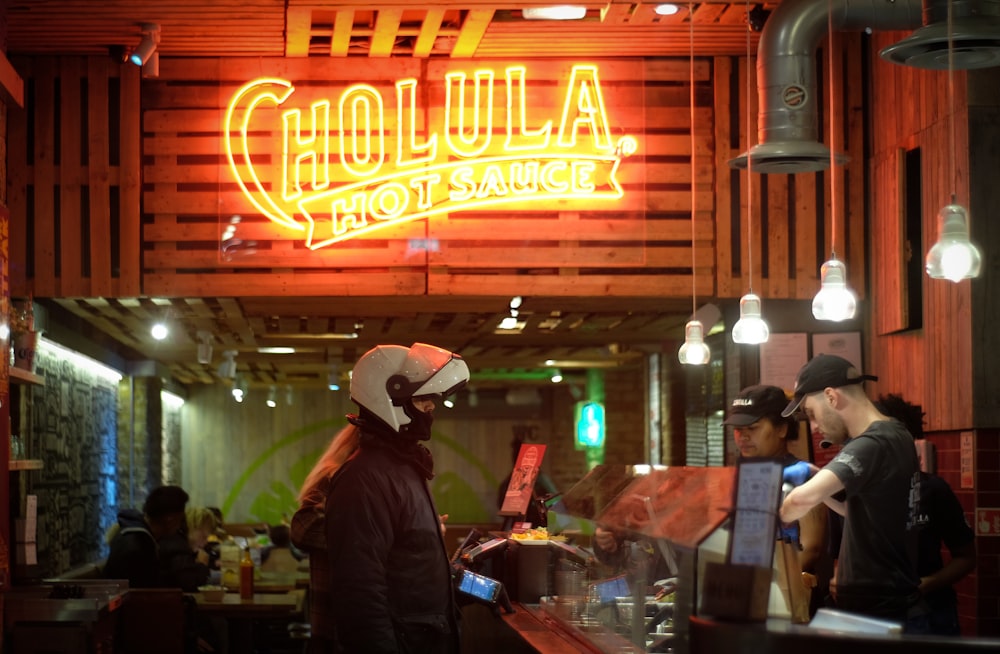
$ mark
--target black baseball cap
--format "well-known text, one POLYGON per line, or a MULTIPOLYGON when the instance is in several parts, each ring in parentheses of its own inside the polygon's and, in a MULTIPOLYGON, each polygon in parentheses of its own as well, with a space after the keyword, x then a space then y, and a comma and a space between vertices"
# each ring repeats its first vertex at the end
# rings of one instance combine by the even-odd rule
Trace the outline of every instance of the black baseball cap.
POLYGON ((745 388, 732 400, 728 414, 723 424, 741 427, 753 424, 762 418, 770 416, 775 417, 779 416, 789 400, 783 389, 776 386, 766 385, 754 385, 745 388))
POLYGON ((867 380, 876 381, 879 377, 871 375, 866 375, 857 370, 852 363, 839 356, 826 354, 819 354, 804 365, 800 370, 795 381, 794 392, 794 397, 781 413, 782 417, 789 417, 798 410, 805 396, 821 391, 827 388, 836 388, 861 383, 867 380))

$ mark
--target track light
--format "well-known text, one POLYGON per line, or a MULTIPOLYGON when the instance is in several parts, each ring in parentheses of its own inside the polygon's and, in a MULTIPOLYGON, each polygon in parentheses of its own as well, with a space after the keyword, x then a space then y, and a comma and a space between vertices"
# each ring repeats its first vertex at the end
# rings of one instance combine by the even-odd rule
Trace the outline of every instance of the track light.
POLYGON ((233 384, 231 392, 234 399, 237 403, 242 403, 244 400, 248 391, 248 383, 245 377, 241 376, 238 376, 233 378, 233 384))
POLYGON ((266 405, 270 408, 275 408, 277 405, 277 394, 276 387, 272 385, 269 390, 268 396, 266 400, 266 405))
POLYGON ((159 51, 154 51, 147 61, 145 65, 143 65, 141 73, 143 78, 155 78, 159 77, 159 51))
POLYGON ((220 378, 227 379, 232 379, 236 377, 237 371, 237 365, 234 359, 238 352, 234 350, 227 350, 223 352, 223 360, 218 367, 217 372, 220 378))
POLYGON ((154 23, 143 23, 142 28, 143 38, 129 56, 128 60, 136 66, 144 66, 149 60, 155 51, 160 39, 160 28, 158 24, 154 23))
POLYGON ((553 369, 551 373, 550 381, 557 384, 563 382, 563 375, 559 369, 553 369))
POLYGON ((211 364, 213 353, 213 347, 214 337, 210 332, 203 330, 198 330, 197 337, 199 342, 197 348, 197 360, 199 364, 211 364))
POLYGON ((340 390, 339 377, 339 367, 335 364, 330 366, 328 374, 327 384, 330 391, 336 391, 340 390))

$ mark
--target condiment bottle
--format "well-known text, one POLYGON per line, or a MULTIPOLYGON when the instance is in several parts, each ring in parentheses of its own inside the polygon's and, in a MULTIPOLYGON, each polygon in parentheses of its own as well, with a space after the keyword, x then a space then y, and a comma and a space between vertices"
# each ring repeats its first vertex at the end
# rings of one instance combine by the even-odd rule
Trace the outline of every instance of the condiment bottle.
POLYGON ((244 556, 240 564, 240 595, 242 600, 252 600, 254 595, 254 564, 251 556, 249 546, 244 550, 244 556))

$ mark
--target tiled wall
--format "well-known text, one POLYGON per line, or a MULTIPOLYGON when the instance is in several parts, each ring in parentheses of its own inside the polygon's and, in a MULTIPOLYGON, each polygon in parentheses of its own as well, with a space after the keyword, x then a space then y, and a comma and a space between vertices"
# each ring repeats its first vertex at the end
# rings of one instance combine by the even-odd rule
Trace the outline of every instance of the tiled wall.
POLYGON ((117 490, 121 482, 117 473, 117 385, 43 348, 36 352, 36 373, 45 378, 45 386, 29 387, 23 400, 22 431, 28 456, 42 460, 44 469, 27 473, 25 490, 38 496, 38 571, 41 576, 52 576, 105 555, 104 532, 115 518, 117 490))

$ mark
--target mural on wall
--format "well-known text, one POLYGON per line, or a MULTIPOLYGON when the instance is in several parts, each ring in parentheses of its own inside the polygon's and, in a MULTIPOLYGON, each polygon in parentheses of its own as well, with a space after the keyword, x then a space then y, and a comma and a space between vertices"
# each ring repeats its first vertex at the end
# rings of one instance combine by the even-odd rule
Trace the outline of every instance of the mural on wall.
POLYGON ((23 404, 26 410, 23 423, 26 452, 45 463, 43 469, 33 473, 28 480, 27 491, 38 496, 37 530, 39 571, 42 576, 53 576, 78 565, 106 557, 105 531, 116 520, 117 472, 117 384, 77 365, 49 349, 40 346, 36 354, 36 373, 45 378, 45 385, 30 388, 23 404))
MULTIPOLYGON (((222 507, 223 515, 230 515, 238 502, 245 501, 244 495, 250 494, 249 507, 250 521, 273 525, 288 521, 298 506, 298 491, 312 467, 326 448, 326 442, 321 447, 297 457, 288 468, 286 479, 273 479, 262 482, 254 478, 256 472, 264 467, 266 462, 285 448, 300 444, 303 440, 312 438, 318 433, 337 433, 347 423, 342 418, 313 424, 278 439, 250 462, 232 487, 222 507)), ((490 522, 494 520, 495 508, 476 488, 496 488, 499 481, 486 462, 454 439, 436 430, 428 445, 437 460, 446 458, 452 461, 459 461, 461 465, 450 465, 445 469, 437 467, 438 473, 431 482, 431 490, 438 507, 447 507, 450 521, 458 523, 490 522)))

